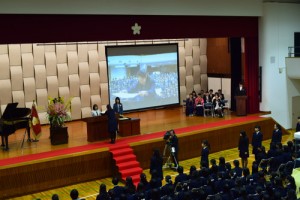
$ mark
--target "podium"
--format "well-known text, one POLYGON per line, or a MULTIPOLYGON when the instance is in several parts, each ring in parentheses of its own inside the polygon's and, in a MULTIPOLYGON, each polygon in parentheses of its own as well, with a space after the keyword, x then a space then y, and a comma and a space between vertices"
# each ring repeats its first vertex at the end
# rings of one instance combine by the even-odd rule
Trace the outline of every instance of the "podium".
POLYGON ((247 96, 235 96, 236 104, 236 115, 239 116, 243 116, 247 115, 246 106, 247 96))
POLYGON ((138 135, 140 134, 140 119, 138 118, 124 119, 120 118, 118 121, 119 127, 119 135, 123 137, 127 136, 138 135))
POLYGON ((88 142, 92 142, 102 140, 109 138, 108 125, 108 118, 106 115, 102 115, 104 116, 91 117, 83 119, 82 120, 87 123, 87 140, 88 142))

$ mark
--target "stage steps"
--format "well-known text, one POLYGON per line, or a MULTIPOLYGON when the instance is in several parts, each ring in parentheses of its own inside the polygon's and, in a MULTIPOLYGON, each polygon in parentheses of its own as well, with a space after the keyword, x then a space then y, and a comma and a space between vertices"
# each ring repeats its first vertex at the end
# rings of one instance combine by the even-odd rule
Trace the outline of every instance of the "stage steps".
POLYGON ((109 152, 110 151, 120 174, 121 174, 121 179, 125 181, 128 176, 132 177, 133 182, 136 186, 139 183, 140 179, 140 175, 143 171, 143 170, 140 166, 139 162, 137 160, 132 148, 127 144, 122 144, 124 145, 114 145, 109 148, 109 152))

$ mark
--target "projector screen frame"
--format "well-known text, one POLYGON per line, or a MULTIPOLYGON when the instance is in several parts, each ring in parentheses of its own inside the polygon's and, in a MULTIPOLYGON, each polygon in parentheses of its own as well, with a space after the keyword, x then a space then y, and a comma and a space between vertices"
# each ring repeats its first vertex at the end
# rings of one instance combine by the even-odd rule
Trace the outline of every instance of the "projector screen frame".
MULTIPOLYGON (((178 43, 159 43, 155 44, 151 43, 153 44, 145 44, 125 45, 109 45, 105 46, 106 66, 107 70, 108 86, 108 93, 109 103, 112 107, 114 103, 114 99, 111 95, 111 81, 109 63, 109 57, 108 53, 109 49, 116 49, 137 48, 135 49, 151 47, 155 48, 164 47, 170 46, 168 47, 173 48, 177 51, 172 52, 176 54, 176 73, 177 95, 177 99, 175 103, 172 102, 167 104, 162 104, 144 107, 140 107, 135 109, 126 109, 126 107, 124 107, 124 113, 127 113, 141 111, 153 109, 158 109, 175 107, 180 105, 180 76, 179 71, 180 73, 179 66, 179 54, 178 43)), ((124 53, 121 55, 131 55, 131 54, 127 52, 128 53, 124 53)), ((161 52, 154 52, 157 53, 163 53, 161 52)), ((121 103, 122 101, 122 97, 121 99, 121 103)))

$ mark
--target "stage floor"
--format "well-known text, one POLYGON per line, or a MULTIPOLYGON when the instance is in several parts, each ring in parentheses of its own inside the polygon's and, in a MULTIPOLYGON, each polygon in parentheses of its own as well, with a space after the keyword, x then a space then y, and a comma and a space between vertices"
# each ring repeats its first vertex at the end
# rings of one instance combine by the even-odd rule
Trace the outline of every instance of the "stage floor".
MULTIPOLYGON (((9 136, 9 143, 10 151, 2 151, 0 154, 0 159, 11 158, 20 156, 33 154, 68 148, 73 147, 85 145, 91 143, 87 141, 87 136, 86 123, 80 120, 69 122, 67 124, 69 136, 69 140, 68 144, 58 145, 51 145, 49 137, 49 125, 42 125, 42 135, 39 139, 39 142, 27 142, 27 135, 25 141, 23 148, 21 148, 22 141, 24 137, 25 129, 18 130, 13 134, 9 136)), ((194 116, 192 117, 187 117, 183 111, 182 107, 176 107, 174 108, 170 108, 151 110, 144 111, 125 114, 126 117, 135 118, 140 118, 141 134, 149 134, 161 131, 166 131, 170 129, 174 129, 186 127, 218 121, 231 119, 238 118, 233 112, 227 111, 224 118, 215 118, 211 116, 203 117, 194 116)))

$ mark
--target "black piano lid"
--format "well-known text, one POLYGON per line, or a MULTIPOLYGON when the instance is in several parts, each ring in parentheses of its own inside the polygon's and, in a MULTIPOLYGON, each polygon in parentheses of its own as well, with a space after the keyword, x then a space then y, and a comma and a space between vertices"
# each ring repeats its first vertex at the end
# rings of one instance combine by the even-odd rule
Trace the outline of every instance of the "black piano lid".
POLYGON ((13 115, 12 117, 13 114, 16 110, 18 103, 19 102, 14 102, 16 103, 8 103, 2 116, 2 119, 12 119, 13 115))

